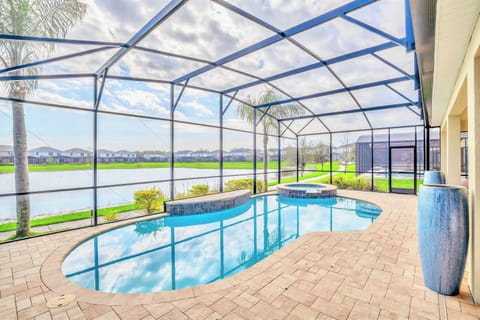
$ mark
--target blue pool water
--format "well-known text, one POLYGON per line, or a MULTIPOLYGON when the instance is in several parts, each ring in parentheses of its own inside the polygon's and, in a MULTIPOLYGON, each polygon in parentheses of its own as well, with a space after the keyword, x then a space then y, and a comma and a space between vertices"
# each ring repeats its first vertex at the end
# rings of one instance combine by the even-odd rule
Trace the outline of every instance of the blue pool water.
POLYGON ((361 230, 367 228, 381 212, 380 208, 369 203, 341 197, 321 199, 302 199, 277 196, 265 196, 252 199, 240 207, 212 213, 187 216, 168 217, 135 223, 100 234, 80 244, 65 259, 62 266, 63 273, 72 281, 82 286, 95 290, 116 293, 137 293, 154 292, 191 287, 208 283, 231 276, 251 266, 274 252, 289 242, 308 232, 320 231, 361 230))

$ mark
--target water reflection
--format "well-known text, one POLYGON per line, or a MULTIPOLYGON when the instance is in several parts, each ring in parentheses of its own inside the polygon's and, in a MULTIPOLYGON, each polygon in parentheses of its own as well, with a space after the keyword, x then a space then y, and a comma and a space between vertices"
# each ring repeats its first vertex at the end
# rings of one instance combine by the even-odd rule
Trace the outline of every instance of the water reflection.
POLYGON ((134 231, 137 235, 142 236, 148 236, 150 235, 154 237, 152 238, 156 238, 157 234, 161 231, 161 229, 164 225, 164 219, 154 219, 156 220, 143 221, 135 223, 135 227, 134 231))
POLYGON ((154 292, 184 288, 212 282, 235 274, 253 265, 291 241, 308 232, 317 231, 358 230, 367 228, 380 213, 380 209, 374 205, 345 198, 323 199, 294 199, 275 196, 254 198, 244 206, 214 213, 179 217, 168 217, 135 223, 97 236, 81 244, 68 255, 62 266, 64 274, 73 282, 91 289, 120 293, 154 292))

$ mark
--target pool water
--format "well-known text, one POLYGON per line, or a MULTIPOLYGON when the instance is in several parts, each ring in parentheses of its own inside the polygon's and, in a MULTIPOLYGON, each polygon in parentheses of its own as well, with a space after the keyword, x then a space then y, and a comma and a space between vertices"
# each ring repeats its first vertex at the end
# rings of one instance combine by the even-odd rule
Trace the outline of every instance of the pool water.
POLYGON ((253 265, 291 241, 308 232, 320 231, 361 230, 367 228, 380 213, 381 209, 372 204, 353 199, 338 197, 322 199, 302 199, 277 196, 256 197, 240 207, 212 213, 184 216, 174 216, 134 223, 98 235, 80 244, 64 260, 62 267, 64 275, 75 283, 90 289, 115 293, 140 293, 164 291, 191 287, 216 281, 233 275, 253 265))

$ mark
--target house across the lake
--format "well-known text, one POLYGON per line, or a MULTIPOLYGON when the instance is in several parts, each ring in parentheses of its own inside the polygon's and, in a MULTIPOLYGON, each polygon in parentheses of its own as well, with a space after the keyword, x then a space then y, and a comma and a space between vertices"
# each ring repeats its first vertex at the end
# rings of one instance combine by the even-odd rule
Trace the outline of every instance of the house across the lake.
MULTIPOLYGON (((84 164, 93 162, 93 152, 82 148, 75 147, 63 151, 59 149, 46 146, 42 146, 30 150, 28 153, 29 159, 29 164, 43 165, 44 164, 84 164)), ((171 154, 167 151, 133 151, 123 150, 115 151, 104 149, 97 149, 97 163, 125 163, 148 162, 168 162, 171 154)), ((184 150, 175 152, 175 162, 216 162, 220 161, 220 150, 184 150)), ((223 160, 226 162, 237 162, 253 161, 253 149, 245 148, 237 148, 227 151, 223 151, 223 160)), ((13 147, 5 145, 0 145, 0 164, 14 164, 14 154, 13 147)), ((268 151, 270 161, 275 161, 278 156, 278 152, 275 148, 268 151)), ((263 150, 257 149, 257 161, 263 161, 263 150)), ((285 148, 282 152, 284 154, 285 148)))
POLYGON ((0 164, 6 164, 13 163, 14 159, 14 155, 12 146, 0 145, 0 164))

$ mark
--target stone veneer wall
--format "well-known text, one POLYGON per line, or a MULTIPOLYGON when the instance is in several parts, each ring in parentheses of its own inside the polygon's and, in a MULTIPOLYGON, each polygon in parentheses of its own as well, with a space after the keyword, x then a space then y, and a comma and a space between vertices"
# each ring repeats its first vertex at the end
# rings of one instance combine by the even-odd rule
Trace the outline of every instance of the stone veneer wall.
POLYGON ((246 190, 240 190, 216 194, 197 197, 194 198, 169 201, 165 203, 165 211, 173 216, 206 213, 208 213, 228 209, 239 206, 250 200, 250 191, 245 189, 246 190))

